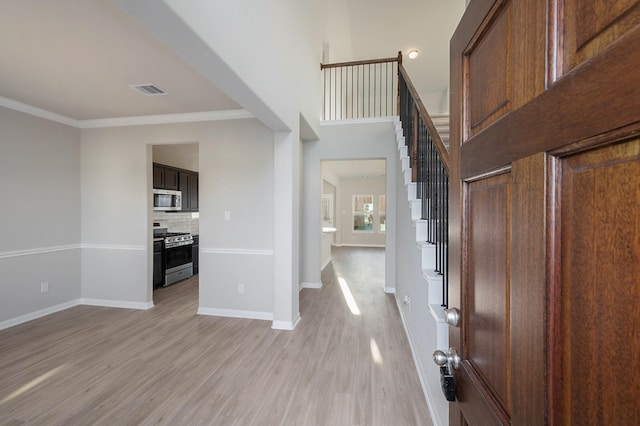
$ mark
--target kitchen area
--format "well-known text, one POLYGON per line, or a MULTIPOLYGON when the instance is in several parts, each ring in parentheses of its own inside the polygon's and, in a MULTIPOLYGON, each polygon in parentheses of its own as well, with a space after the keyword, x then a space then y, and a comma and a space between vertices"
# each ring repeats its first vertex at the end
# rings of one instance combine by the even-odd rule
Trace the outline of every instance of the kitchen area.
POLYGON ((159 145, 153 147, 153 286, 154 290, 172 285, 186 280, 199 272, 199 219, 198 186, 198 143, 193 144, 159 145))

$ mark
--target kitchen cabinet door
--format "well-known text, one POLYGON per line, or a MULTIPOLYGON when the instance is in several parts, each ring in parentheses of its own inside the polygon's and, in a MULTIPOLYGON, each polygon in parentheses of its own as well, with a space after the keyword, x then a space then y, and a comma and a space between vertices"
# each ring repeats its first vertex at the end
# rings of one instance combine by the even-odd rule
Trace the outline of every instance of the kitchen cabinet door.
POLYGON ((182 193, 182 211, 191 212, 198 211, 198 174, 194 172, 182 171, 179 174, 179 189, 182 193))
POLYGON ((178 170, 170 167, 157 164, 153 164, 153 188, 158 189, 178 190, 178 170))

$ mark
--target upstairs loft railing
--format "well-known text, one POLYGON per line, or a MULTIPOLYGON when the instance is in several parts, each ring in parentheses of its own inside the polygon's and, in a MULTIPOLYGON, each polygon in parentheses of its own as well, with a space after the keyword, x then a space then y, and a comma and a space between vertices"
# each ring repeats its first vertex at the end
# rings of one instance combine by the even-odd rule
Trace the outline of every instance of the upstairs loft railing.
POLYGON ((321 64, 321 68, 324 72, 324 87, 323 120, 338 120, 377 117, 397 116, 398 65, 402 62, 402 56, 400 52, 397 57, 370 60, 325 64, 321 64))
POLYGON ((449 155, 425 107, 402 64, 402 55, 400 51, 397 57, 371 60, 326 64, 321 65, 324 75, 323 120, 337 120, 392 116, 399 115, 402 126, 412 171, 412 181, 417 183, 417 196, 422 202, 421 218, 427 222, 426 242, 435 245, 435 271, 442 276, 442 307, 448 307, 448 225, 449 155))

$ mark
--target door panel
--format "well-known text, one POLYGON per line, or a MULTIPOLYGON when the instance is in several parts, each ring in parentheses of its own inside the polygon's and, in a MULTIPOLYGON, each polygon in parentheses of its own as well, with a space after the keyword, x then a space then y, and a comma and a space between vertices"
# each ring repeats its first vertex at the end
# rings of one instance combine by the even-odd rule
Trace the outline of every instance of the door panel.
POLYGON ((468 121, 466 134, 472 136, 489 125, 508 112, 510 100, 510 86, 509 82, 511 71, 510 53, 511 39, 511 4, 509 0, 505 6, 501 7, 491 23, 480 38, 476 40, 465 54, 465 64, 468 76, 467 89, 468 121))
POLYGON ((564 22, 560 36, 563 38, 565 68, 565 72, 569 71, 601 51, 613 42, 623 36, 630 30, 640 24, 640 2, 636 0, 564 0, 564 7, 559 11, 565 15, 560 17, 560 22, 564 22))
POLYGON ((450 307, 461 309, 461 328, 450 328, 449 343, 462 357, 456 373, 457 400, 450 405, 451 425, 640 424, 640 205, 640 77, 640 2, 636 0, 472 0, 451 42, 451 145, 449 257, 450 307), (506 67, 495 71, 489 56, 506 67))
POLYGON ((554 349, 559 355, 555 369, 562 383, 559 398, 558 421, 563 424, 601 424, 640 425, 640 311, 640 213, 640 140, 629 142, 582 153, 559 161, 558 165, 562 180, 557 203, 560 207, 561 283, 557 283, 560 300, 555 320, 559 325, 559 333, 554 349))
POLYGON ((510 412, 509 405, 509 279, 508 274, 509 252, 509 174, 505 173, 497 176, 470 183, 468 190, 468 258, 467 290, 463 297, 463 310, 467 316, 465 331, 466 349, 465 358, 488 391, 506 413, 510 412))

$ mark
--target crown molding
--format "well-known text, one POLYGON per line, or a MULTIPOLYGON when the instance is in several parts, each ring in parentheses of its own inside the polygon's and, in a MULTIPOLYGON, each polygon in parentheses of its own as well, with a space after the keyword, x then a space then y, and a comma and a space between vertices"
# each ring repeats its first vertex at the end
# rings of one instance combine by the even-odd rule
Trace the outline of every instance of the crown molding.
POLYGON ((81 129, 86 129, 129 126, 184 123, 191 122, 215 121, 255 118, 255 116, 245 109, 200 112, 126 117, 85 120, 78 120, 59 114, 0 96, 0 107, 3 107, 69 126, 81 129))
POLYGON ((143 125, 168 124, 192 122, 215 121, 254 118, 254 115, 243 109, 237 110, 211 111, 204 112, 185 113, 128 117, 88 120, 80 120, 78 127, 82 129, 130 126, 143 125))
POLYGON ((0 97, 0 106, 17 111, 58 123, 74 127, 79 127, 79 121, 59 114, 23 103, 4 97, 0 97))

